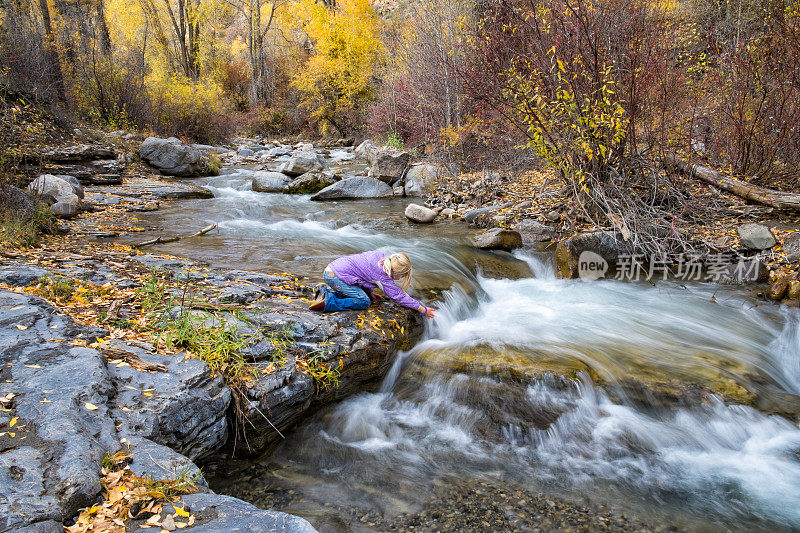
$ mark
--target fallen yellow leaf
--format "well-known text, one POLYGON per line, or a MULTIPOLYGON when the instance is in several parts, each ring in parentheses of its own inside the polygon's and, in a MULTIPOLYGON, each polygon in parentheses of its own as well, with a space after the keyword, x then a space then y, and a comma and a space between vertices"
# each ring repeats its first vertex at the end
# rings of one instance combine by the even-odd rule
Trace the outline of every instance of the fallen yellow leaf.
POLYGON ((19 324, 15 326, 17 327, 16 328, 20 330, 25 330, 29 327, 19 324))
POLYGON ((173 506, 177 515, 186 518, 190 517, 190 513, 184 509, 176 506, 173 506))
POLYGON ((14 427, 14 424, 15 426, 18 420, 18 417, 13 417, 9 423, 9 428, 14 427))
POLYGON ((98 408, 97 406, 91 403, 87 402, 85 404, 86 409, 93 411, 97 410, 98 408))

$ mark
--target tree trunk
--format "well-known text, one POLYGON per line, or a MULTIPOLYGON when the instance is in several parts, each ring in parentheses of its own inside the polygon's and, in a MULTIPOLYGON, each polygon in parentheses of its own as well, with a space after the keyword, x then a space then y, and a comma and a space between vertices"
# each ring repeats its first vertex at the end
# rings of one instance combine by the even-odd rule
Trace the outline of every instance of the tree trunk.
POLYGON ((49 77, 55 89, 57 98, 62 102, 66 100, 64 80, 58 53, 56 49, 56 40, 52 28, 49 5, 47 0, 39 0, 40 7, 45 31, 45 50, 49 71, 49 77))
POLYGON ((800 194, 788 193, 756 186, 724 175, 710 168, 685 162, 673 154, 668 154, 665 158, 665 164, 676 168, 684 173, 697 178, 726 191, 746 199, 779 209, 785 209, 800 210, 800 194))

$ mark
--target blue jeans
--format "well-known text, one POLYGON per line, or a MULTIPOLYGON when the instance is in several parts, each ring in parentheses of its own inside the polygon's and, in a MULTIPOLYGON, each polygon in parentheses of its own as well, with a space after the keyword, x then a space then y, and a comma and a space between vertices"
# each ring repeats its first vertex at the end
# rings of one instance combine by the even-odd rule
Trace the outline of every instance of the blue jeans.
POLYGON ((368 308, 371 302, 370 298, 366 291, 360 287, 346 284, 336 276, 330 276, 327 272, 323 272, 323 278, 330 289, 325 288, 325 304, 324 311, 331 312, 346 310, 360 310, 368 308))

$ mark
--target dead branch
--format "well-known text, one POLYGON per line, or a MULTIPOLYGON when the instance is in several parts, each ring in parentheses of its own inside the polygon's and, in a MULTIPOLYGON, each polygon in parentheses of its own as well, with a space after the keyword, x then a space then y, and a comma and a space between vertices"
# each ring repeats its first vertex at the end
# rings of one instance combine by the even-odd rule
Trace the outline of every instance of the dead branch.
POLYGON ((161 364, 149 362, 142 359, 136 354, 118 346, 105 344, 100 344, 98 348, 106 357, 113 359, 120 359, 134 367, 141 370, 167 372, 167 367, 161 364))
POLYGON ((698 178, 714 186, 746 199, 779 209, 785 209, 800 210, 800 194, 787 193, 750 184, 725 175, 708 167, 692 164, 679 159, 676 154, 668 154, 665 158, 665 163, 688 175, 698 178))
POLYGON ((170 237, 166 237, 160 236, 156 238, 133 245, 137 248, 154 244, 161 244, 173 242, 186 238, 194 237, 206 234, 217 227, 217 224, 212 224, 195 233, 188 235, 177 235, 170 237))

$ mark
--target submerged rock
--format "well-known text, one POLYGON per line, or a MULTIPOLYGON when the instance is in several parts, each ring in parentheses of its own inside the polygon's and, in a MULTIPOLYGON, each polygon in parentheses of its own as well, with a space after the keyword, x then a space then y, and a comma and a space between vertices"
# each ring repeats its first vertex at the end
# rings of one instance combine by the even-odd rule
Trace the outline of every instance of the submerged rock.
POLYGON ((337 177, 320 171, 311 171, 304 174, 285 186, 283 192, 289 194, 313 194, 337 182, 337 177))
POLYGON ((329 200, 352 199, 379 198, 393 197, 393 191, 391 187, 385 183, 374 178, 366 177, 355 177, 342 180, 323 189, 312 196, 310 200, 329 200))

